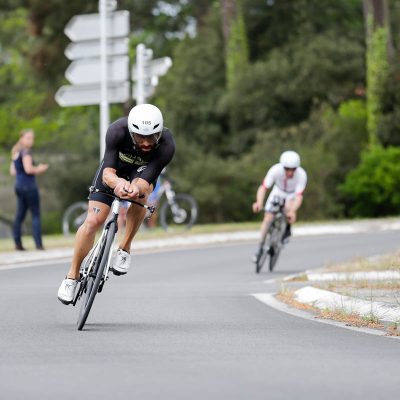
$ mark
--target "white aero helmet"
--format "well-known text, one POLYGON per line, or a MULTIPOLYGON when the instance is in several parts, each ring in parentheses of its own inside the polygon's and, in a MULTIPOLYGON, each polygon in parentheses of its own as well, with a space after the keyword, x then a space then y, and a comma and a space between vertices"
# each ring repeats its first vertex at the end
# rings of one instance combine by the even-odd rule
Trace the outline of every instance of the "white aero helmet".
POLYGON ((154 135, 157 142, 160 138, 163 130, 163 117, 161 112, 156 106, 149 104, 139 104, 132 108, 128 116, 128 128, 134 140, 134 133, 144 136, 149 136, 154 135))
POLYGON ((298 153, 294 151, 286 151, 281 154, 280 159, 280 164, 285 168, 295 169, 296 168, 300 166, 300 157, 298 153))

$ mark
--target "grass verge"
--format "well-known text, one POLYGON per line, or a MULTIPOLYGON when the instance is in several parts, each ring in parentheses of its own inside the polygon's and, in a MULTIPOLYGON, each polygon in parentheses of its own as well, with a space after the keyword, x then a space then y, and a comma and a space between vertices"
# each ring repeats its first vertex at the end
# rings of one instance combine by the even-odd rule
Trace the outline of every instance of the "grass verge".
MULTIPOLYGON (((189 230, 181 229, 177 229, 166 231, 159 227, 152 229, 140 229, 136 237, 137 240, 145 240, 170 238, 176 236, 189 236, 199 234, 226 233, 240 231, 253 231, 258 230, 260 226, 260 222, 246 222, 242 223, 209 224, 200 225, 196 225, 189 230)), ((65 236, 61 234, 56 234, 52 235, 43 235, 43 241, 45 248, 49 249, 56 248, 68 248, 72 247, 75 239, 74 235, 69 236, 65 236)), ((4 239, 0 239, 0 252, 10 251, 14 251, 14 244, 12 238, 6 238, 4 239)), ((23 236, 23 244, 28 250, 32 250, 35 248, 33 240, 31 236, 25 235, 27 236, 23 236)))
POLYGON ((372 315, 368 317, 361 317, 360 315, 353 313, 348 313, 340 309, 334 310, 322 310, 313 306, 299 302, 294 297, 294 292, 287 289, 287 288, 277 294, 276 298, 289 306, 314 313, 316 318, 327 319, 341 322, 349 326, 370 328, 385 331, 387 336, 400 336, 397 324, 394 324, 390 326, 385 326, 384 324, 380 323, 378 319, 372 315))

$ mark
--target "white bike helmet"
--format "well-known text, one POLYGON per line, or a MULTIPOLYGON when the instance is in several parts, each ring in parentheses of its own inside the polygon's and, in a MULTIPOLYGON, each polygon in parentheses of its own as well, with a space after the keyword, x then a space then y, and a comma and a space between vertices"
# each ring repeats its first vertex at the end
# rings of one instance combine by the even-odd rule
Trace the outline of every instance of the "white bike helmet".
POLYGON ((300 158, 299 154, 294 151, 286 151, 281 154, 280 159, 280 164, 285 168, 295 169, 296 168, 300 166, 300 158))
POLYGON ((163 117, 161 112, 156 106, 149 104, 139 104, 132 108, 129 114, 128 119, 128 128, 135 143, 134 136, 135 133, 142 136, 149 136, 153 135, 157 143, 161 136, 163 129, 163 117))

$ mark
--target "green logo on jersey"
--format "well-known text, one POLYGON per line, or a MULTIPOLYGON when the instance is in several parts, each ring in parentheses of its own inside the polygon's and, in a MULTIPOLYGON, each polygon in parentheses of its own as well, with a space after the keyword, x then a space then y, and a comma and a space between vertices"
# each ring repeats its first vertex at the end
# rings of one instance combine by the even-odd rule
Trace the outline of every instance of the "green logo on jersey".
POLYGON ((119 152, 119 159, 124 162, 126 163, 138 165, 147 165, 148 163, 138 156, 136 156, 129 154, 125 154, 121 152, 119 152))

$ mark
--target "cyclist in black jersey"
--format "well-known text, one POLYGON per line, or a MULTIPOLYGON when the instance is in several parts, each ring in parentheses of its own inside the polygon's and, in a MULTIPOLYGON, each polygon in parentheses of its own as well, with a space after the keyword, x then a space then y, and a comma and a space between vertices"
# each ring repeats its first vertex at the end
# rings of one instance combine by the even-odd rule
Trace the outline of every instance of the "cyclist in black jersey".
MULTIPOLYGON (((156 184, 158 177, 163 169, 172 160, 175 150, 175 144, 172 134, 163 124, 163 117, 161 111, 152 104, 141 104, 132 108, 128 117, 120 118, 109 126, 106 136, 106 147, 104 157, 95 175, 92 186, 101 190, 113 192, 121 198, 130 199, 145 203, 156 184)), ((97 230, 103 225, 109 213, 113 198, 101 193, 90 193, 87 218, 76 234, 74 250, 71 267, 61 285, 58 292, 58 297, 61 302, 68 305, 72 302, 79 277, 79 271, 81 263, 93 246, 97 230)), ((146 210, 142 207, 132 206, 128 208, 125 234, 119 245, 116 257, 113 263, 113 272, 117 275, 126 274, 130 265, 130 255, 131 243, 144 219, 146 210)))

